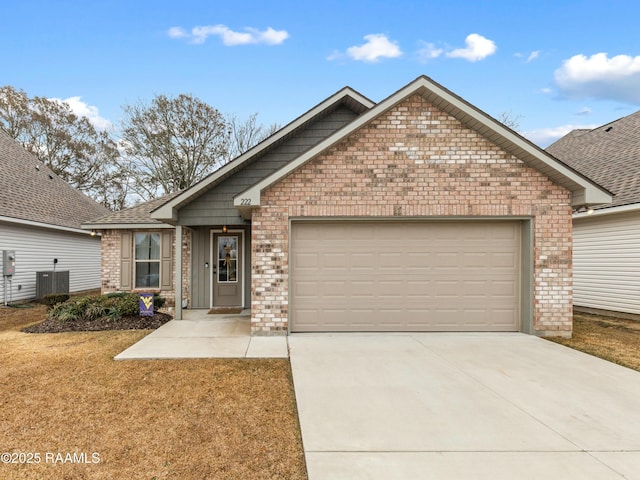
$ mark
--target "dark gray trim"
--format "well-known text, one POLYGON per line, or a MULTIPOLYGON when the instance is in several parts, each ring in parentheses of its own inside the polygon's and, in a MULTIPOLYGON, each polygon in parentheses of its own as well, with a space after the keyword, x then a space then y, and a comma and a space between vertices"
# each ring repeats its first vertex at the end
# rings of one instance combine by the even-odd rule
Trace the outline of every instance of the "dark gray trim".
POLYGON ((521 296, 520 294, 521 304, 520 331, 527 334, 534 334, 533 314, 534 300, 534 264, 533 260, 534 238, 533 219, 522 220, 521 231, 521 264, 520 273, 521 296))

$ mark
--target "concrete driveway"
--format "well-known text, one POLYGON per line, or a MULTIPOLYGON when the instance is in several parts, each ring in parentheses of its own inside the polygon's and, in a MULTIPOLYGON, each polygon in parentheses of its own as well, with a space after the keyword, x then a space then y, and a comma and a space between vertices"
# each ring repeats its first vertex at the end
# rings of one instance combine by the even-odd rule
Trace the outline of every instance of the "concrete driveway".
POLYGON ((295 334, 288 339, 309 479, 582 479, 640 479, 640 373, 535 337, 521 334, 347 334, 329 335, 295 334))

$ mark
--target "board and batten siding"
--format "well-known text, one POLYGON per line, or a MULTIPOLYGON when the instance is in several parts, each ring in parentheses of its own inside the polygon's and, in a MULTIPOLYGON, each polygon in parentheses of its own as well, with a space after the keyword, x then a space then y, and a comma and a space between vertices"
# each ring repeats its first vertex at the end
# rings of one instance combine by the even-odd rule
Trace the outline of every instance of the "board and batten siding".
MULTIPOLYGON (((99 289, 101 284, 100 237, 86 234, 19 225, 6 224, 2 223, 0 227, 0 250, 16 250, 16 273, 13 277, 10 293, 12 301, 26 300, 36 298, 36 272, 43 271, 50 271, 54 269, 54 257, 59 261, 55 266, 56 271, 69 271, 69 282, 70 292, 76 292, 94 289, 99 289)), ((4 279, 0 279, 0 301, 4 302, 4 279)), ((3 256, 0 255, 0 264, 3 256)))
POLYGON ((341 106, 319 119, 303 130, 296 133, 262 156, 256 161, 246 166, 200 197, 179 210, 179 223, 183 225, 195 226, 200 225, 245 225, 244 220, 239 216, 237 208, 233 204, 233 197, 274 172, 313 146, 317 144, 357 117, 357 114, 345 106, 341 106))
POLYGON ((210 285, 211 269, 214 268, 214 263, 210 257, 211 244, 210 243, 211 234, 209 228, 194 228, 192 232, 191 257, 192 265, 190 307, 193 308, 210 308, 210 293, 211 289, 210 285), (209 267, 205 268, 206 263, 209 267))
POLYGON ((575 306, 629 313, 640 314, 640 212, 625 213, 578 218, 573 221, 574 298, 575 306))
MULTIPOLYGON (((191 277, 190 308, 208 308, 212 305, 211 298, 211 269, 215 267, 215 260, 211 260, 211 229, 207 227, 201 227, 192 229, 192 236, 191 259, 192 265, 191 272, 191 277), (209 265, 208 269, 204 267, 205 263, 209 265)), ((244 305, 251 305, 251 230, 248 228, 244 228, 244 268, 243 272, 245 285, 245 290, 244 305)))

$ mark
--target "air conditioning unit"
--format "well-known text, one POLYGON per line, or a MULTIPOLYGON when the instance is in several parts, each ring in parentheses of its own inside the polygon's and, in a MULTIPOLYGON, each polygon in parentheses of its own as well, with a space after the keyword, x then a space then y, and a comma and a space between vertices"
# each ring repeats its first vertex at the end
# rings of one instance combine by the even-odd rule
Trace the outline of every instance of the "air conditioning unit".
POLYGON ((42 299, 45 295, 57 293, 68 294, 69 292, 69 271, 41 271, 36 273, 36 299, 42 299))

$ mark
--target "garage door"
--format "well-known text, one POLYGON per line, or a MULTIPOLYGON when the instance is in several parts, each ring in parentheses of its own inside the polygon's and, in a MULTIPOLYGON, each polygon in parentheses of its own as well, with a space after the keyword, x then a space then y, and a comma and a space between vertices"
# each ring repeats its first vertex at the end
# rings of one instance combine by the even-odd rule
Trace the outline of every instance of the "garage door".
POLYGON ((512 221, 361 222, 300 222, 292 224, 291 241, 291 331, 298 332, 341 331, 518 331, 520 311, 520 223, 512 221))

